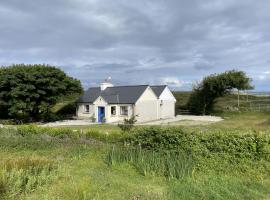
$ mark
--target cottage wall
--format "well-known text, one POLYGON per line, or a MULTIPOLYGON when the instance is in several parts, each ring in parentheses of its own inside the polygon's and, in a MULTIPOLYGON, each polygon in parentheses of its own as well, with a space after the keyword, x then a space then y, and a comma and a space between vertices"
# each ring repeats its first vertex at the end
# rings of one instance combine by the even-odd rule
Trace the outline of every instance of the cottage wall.
POLYGON ((158 118, 158 101, 156 96, 152 90, 151 88, 147 88, 146 90, 138 100, 135 105, 134 111, 136 118, 138 122, 148 121, 157 120, 158 118))

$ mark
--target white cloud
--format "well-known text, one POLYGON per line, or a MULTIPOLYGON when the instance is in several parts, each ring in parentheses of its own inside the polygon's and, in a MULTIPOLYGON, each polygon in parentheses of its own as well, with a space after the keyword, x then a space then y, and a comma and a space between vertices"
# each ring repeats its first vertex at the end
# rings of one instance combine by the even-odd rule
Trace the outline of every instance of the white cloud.
POLYGON ((191 82, 187 81, 180 80, 179 78, 175 77, 162 77, 161 79, 161 83, 175 88, 175 87, 178 88, 183 88, 181 87, 185 86, 191 85, 191 82))

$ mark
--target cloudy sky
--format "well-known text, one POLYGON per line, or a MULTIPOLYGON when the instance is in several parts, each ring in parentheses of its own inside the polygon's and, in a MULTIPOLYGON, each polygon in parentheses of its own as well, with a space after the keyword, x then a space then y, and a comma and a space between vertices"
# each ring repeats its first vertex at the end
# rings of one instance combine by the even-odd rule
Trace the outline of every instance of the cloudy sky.
POLYGON ((59 66, 68 74, 81 80, 85 87, 96 85, 107 76, 111 76, 113 83, 120 85, 131 84, 169 84, 173 89, 184 90, 190 89, 192 84, 202 79, 203 76, 232 69, 244 70, 253 80, 256 90, 270 90, 270 0, 264 0, 138 0, 134 1, 126 0, 0 0, 0 65, 9 65, 15 63, 45 63, 59 66))

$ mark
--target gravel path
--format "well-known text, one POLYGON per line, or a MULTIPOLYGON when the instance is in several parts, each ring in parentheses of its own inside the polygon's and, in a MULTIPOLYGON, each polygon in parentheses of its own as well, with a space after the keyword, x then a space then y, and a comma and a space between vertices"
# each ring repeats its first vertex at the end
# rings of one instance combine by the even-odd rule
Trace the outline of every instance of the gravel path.
POLYGON ((84 119, 85 120, 79 119, 81 120, 67 120, 52 122, 41 125, 40 126, 50 127, 65 126, 78 126, 93 125, 98 123, 94 123, 90 120, 84 119))
POLYGON ((192 123, 193 122, 197 122, 193 124, 196 124, 197 126, 198 122, 218 122, 224 120, 220 117, 212 116, 203 116, 185 115, 177 115, 175 118, 167 119, 160 120, 148 122, 142 123, 140 124, 145 125, 153 125, 170 124, 174 124, 178 122, 185 121, 190 121, 191 125, 192 123))
MULTIPOLYGON (((217 122, 224 120, 220 117, 212 116, 204 116, 184 115, 177 115, 175 118, 159 120, 141 123, 138 123, 138 125, 152 125, 177 124, 177 122, 185 121, 189 121, 189 124, 195 123, 193 124, 196 125, 200 124, 200 121, 203 125, 206 122, 212 122, 210 123, 217 122)), ((90 120, 85 120, 87 119, 83 120, 66 120, 48 123, 39 126, 53 127, 60 126, 81 126, 98 124, 99 123, 94 123, 90 120)), ((114 123, 112 124, 116 124, 118 123, 114 123)))

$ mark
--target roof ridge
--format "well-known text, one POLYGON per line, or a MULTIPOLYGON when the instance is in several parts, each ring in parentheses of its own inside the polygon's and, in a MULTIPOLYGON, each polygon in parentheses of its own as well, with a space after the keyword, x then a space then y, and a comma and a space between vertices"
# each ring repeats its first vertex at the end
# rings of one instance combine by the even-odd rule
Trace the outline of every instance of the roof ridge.
POLYGON ((144 85, 124 85, 120 86, 122 85, 118 86, 109 86, 108 88, 122 87, 133 87, 146 86, 151 86, 146 84, 144 85))
POLYGON ((169 85, 150 85, 150 87, 156 87, 167 86, 169 85))

